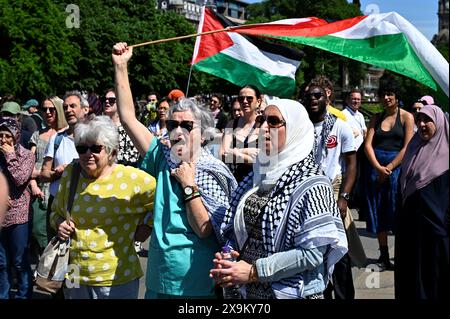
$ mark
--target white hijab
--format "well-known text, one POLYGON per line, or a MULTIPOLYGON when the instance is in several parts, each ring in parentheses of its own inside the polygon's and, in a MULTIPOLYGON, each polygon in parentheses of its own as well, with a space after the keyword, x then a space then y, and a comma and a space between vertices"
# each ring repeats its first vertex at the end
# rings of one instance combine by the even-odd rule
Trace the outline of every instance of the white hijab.
POLYGON ((277 107, 286 122, 286 142, 281 152, 267 156, 265 150, 261 150, 253 166, 253 171, 254 175, 253 182, 254 186, 258 186, 264 190, 267 190, 274 186, 283 173, 292 165, 306 158, 312 152, 314 141, 314 126, 310 120, 307 112, 303 105, 296 101, 287 99, 280 99, 269 101, 268 106, 272 105, 277 107))

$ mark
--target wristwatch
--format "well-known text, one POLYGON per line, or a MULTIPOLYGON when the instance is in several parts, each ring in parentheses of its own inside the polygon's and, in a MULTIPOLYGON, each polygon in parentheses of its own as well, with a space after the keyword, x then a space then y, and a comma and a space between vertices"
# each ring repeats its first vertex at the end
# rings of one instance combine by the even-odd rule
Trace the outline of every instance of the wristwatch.
POLYGON ((186 186, 183 188, 184 196, 187 197, 191 196, 192 195, 196 192, 198 192, 198 187, 195 185, 191 186, 186 186))
POLYGON ((340 194, 339 196, 343 198, 347 201, 349 201, 350 197, 350 194, 348 193, 340 193, 340 194))

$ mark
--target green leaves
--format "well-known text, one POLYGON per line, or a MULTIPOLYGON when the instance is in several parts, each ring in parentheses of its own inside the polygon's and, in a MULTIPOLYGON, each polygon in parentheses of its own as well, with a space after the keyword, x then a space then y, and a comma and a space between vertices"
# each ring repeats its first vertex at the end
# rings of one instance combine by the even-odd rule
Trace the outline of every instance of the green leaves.
MULTIPOLYGON (((23 101, 33 97, 41 100, 49 94, 63 95, 65 91, 73 89, 94 90, 98 93, 114 85, 111 57, 112 46, 117 42, 126 42, 130 45, 155 40, 195 33, 194 26, 177 14, 156 11, 154 1, 142 0, 80 0, 75 3, 79 9, 79 28, 67 28, 66 21, 72 12, 66 12, 67 3, 63 1, 43 0, 18 0, 14 1, 0 0, 0 40, 2 44, 0 50, 0 95, 11 93, 23 101)), ((130 82, 136 96, 152 91, 157 91, 164 95, 177 86, 185 91, 195 39, 186 40, 176 41, 136 48, 130 64, 130 82)))

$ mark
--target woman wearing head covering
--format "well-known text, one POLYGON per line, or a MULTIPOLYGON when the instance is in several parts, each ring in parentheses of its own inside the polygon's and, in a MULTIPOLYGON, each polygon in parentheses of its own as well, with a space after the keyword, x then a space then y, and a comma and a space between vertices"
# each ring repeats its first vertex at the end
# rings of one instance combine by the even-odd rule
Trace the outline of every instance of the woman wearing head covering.
POLYGON ((46 124, 46 128, 34 132, 30 139, 31 151, 35 154, 36 162, 32 180, 30 184, 34 201, 32 202, 33 212, 33 219, 32 236, 37 245, 39 255, 47 245, 48 241, 47 238, 46 215, 48 200, 50 195, 49 188, 51 183, 39 181, 39 177, 44 159, 45 151, 50 137, 65 129, 68 125, 64 115, 63 104, 63 100, 57 96, 53 96, 44 100, 40 110, 44 118, 46 124))
POLYGON ((245 285, 243 291, 246 298, 254 299, 281 298, 305 298, 310 299, 323 298, 323 292, 332 273, 334 265, 347 251, 347 240, 330 182, 322 173, 313 156, 314 128, 304 107, 296 101, 282 99, 269 102, 262 116, 261 134, 260 138, 261 148, 252 172, 239 186, 232 200, 232 206, 227 212, 222 227, 223 234, 237 250, 241 260, 235 263, 221 259, 220 254, 216 254, 216 268, 211 270, 211 275, 222 287, 234 284, 245 285))
POLYGON ((0 233, 0 299, 9 299, 9 297, 20 299, 26 299, 30 297, 32 289, 31 270, 28 258, 29 226, 29 208, 31 195, 29 188, 29 184, 32 174, 34 166, 34 154, 19 144, 21 128, 19 122, 11 117, 6 119, 0 119, 0 169, 7 179, 9 188, 9 204, 2 226, 0 233), (9 292, 12 287, 12 278, 9 277, 11 268, 16 272, 17 284, 17 290, 15 295, 9 292))
MULTIPOLYGON (((143 275, 138 256, 134 248, 134 241, 136 228, 152 210, 156 180, 146 173, 133 167, 115 163, 119 147, 119 135, 116 126, 108 116, 98 116, 83 122, 78 123, 75 128, 74 135, 76 149, 79 155, 79 163, 81 171, 75 194, 69 224, 66 220, 66 213, 68 198, 70 191, 71 174, 76 164, 69 165, 63 173, 59 189, 52 206, 51 222, 61 239, 65 240, 71 237, 70 264, 75 267, 75 271, 69 273, 70 282, 80 284, 67 287, 64 292, 67 299, 137 299, 139 290, 139 278, 143 275)), ((152 220, 148 218, 146 224, 150 226, 152 220)))
POLYGON ((449 286, 450 282, 449 209, 449 124, 440 108, 434 105, 425 105, 417 112, 416 123, 418 130, 411 140, 405 153, 402 164, 402 171, 400 179, 400 187, 402 198, 402 207, 398 216, 398 224, 395 243, 395 294, 397 299, 436 299, 449 300, 450 294, 449 286))

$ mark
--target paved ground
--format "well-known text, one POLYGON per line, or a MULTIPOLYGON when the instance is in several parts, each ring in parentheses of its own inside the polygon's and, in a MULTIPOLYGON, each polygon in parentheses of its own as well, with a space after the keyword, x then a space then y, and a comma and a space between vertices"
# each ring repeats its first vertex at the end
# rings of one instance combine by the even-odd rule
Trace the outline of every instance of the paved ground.
MULTIPOLYGON (((356 225, 368 259, 367 267, 363 268, 352 267, 352 268, 355 289, 356 293, 355 299, 394 299, 394 275, 393 271, 385 271, 379 272, 375 263, 379 256, 378 244, 377 241, 376 236, 369 234, 365 231, 365 222, 359 221, 357 212, 352 210, 356 225)), ((38 299, 48 299, 51 297, 48 294, 40 292, 35 289, 34 291, 33 298, 38 299)), ((140 288, 139 299, 143 299, 145 292, 145 278, 140 278, 140 288)), ((394 236, 389 236, 389 242, 391 261, 394 254, 394 236)), ((139 258, 145 275, 147 263, 147 258, 143 256, 139 258)), ((148 245, 148 241, 142 245, 145 249, 144 256, 148 245)))

